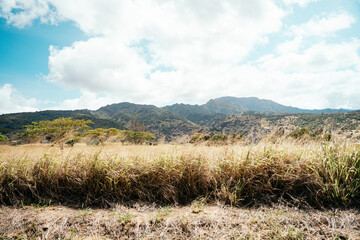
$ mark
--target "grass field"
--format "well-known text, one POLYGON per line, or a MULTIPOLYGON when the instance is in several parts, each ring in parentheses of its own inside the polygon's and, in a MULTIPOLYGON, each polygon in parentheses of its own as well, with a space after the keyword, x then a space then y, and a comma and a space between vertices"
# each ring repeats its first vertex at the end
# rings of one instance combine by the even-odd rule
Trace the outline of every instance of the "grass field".
POLYGON ((28 145, 15 147, 7 146, 0 146, 0 203, 6 205, 14 205, 50 202, 74 206, 108 206, 112 203, 138 201, 162 204, 187 204, 198 198, 204 198, 208 201, 218 201, 237 206, 245 206, 283 201, 301 205, 308 204, 318 207, 357 207, 360 194, 360 149, 358 145, 339 145, 332 143, 317 143, 305 144, 284 142, 279 144, 264 143, 242 146, 203 146, 181 145, 137 146, 108 145, 101 147, 78 146, 63 150, 43 145, 28 145))
MULTIPOLYGON (((26 236, 45 236, 40 227, 46 223, 35 209, 47 212, 57 211, 76 212, 67 217, 78 230, 78 235, 71 235, 72 228, 54 223, 61 239, 77 236, 106 236, 106 226, 110 229, 116 226, 127 226, 127 212, 134 211, 130 227, 150 231, 148 237, 158 234, 164 239, 173 238, 183 231, 183 239, 215 239, 200 232, 208 231, 216 236, 222 236, 222 230, 227 229, 226 239, 277 239, 279 235, 283 239, 357 239, 360 234, 359 218, 360 180, 360 147, 355 144, 310 142, 305 143, 286 141, 279 143, 262 142, 252 145, 221 146, 165 145, 156 146, 107 144, 103 147, 80 145, 62 150, 45 145, 0 146, 0 191, 1 215, 0 230, 5 231, 3 239, 12 239, 13 233, 19 231, 26 236), (113 219, 94 229, 93 235, 87 235, 86 226, 79 227, 77 216, 87 209, 91 211, 90 217, 99 211, 107 218, 113 219), (146 220, 150 212, 160 212, 165 209, 164 221, 146 220), (17 222, 15 216, 24 214, 36 223, 30 231, 28 222, 17 222), (126 208, 115 224, 112 213, 117 205, 126 208), (233 211, 235 222, 244 217, 238 225, 227 225, 226 221, 232 222, 228 216, 233 211), (214 211, 224 218, 219 222, 205 214, 214 211), (153 210, 136 212, 139 205, 144 206, 153 206, 153 210), (12 228, 6 224, 13 222, 18 223, 18 228, 12 228), (279 217, 277 211, 285 208, 289 209, 279 217), (167 236, 164 231, 163 227, 170 229, 167 236), (183 230, 182 216, 187 225, 183 230), (309 219, 317 219, 314 224, 309 219), (182 212, 191 214, 181 216, 182 212), (186 227, 190 229, 186 236, 186 227), (168 214, 166 209, 172 209, 168 214), (199 224, 203 220, 205 225, 199 224)), ((129 230, 117 234, 108 232, 109 237, 147 238, 133 229, 131 235, 125 235, 129 230)), ((55 230, 49 236, 56 237, 55 230)))

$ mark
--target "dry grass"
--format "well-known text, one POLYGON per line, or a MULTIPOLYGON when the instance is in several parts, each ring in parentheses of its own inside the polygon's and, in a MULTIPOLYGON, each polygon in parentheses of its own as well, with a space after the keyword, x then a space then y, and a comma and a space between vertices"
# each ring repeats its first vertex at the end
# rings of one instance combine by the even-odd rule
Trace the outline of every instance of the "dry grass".
POLYGON ((131 208, 119 205, 111 209, 93 209, 89 208, 75 209, 64 207, 46 207, 36 206, 20 208, 10 208, 6 207, 0 208, 0 239, 309 239, 313 240, 322 239, 360 239, 360 215, 358 211, 342 210, 328 210, 324 211, 314 210, 302 210, 280 206, 254 208, 250 209, 238 208, 228 206, 204 205, 200 212, 194 212, 192 206, 158 208, 153 206, 136 204, 131 208))
POLYGON ((13 147, 0 145, 0 204, 18 206, 37 203, 45 204, 56 203, 79 206, 111 206, 116 202, 131 203, 142 201, 163 204, 186 204, 201 197, 208 202, 217 201, 237 206, 256 205, 265 203, 284 202, 298 206, 309 205, 319 207, 358 207, 360 194, 360 154, 359 147, 355 145, 348 146, 329 143, 325 145, 314 142, 310 144, 291 142, 275 143, 260 143, 256 145, 213 147, 185 145, 135 146, 124 146, 116 144, 109 144, 102 147, 92 147, 81 145, 61 151, 57 148, 40 145, 30 145, 13 147))

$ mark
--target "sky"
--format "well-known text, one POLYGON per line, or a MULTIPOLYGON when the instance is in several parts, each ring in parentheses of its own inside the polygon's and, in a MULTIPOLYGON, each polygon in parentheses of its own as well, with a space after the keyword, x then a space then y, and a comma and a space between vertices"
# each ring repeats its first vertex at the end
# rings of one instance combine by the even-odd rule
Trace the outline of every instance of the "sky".
POLYGON ((337 108, 360 109, 360 0, 165 0, 0 0, 0 114, 51 109, 96 109, 108 104, 124 102, 162 106, 178 103, 195 104, 204 104, 210 99, 224 96, 245 97, 255 97, 272 100, 284 105, 310 109, 337 108))

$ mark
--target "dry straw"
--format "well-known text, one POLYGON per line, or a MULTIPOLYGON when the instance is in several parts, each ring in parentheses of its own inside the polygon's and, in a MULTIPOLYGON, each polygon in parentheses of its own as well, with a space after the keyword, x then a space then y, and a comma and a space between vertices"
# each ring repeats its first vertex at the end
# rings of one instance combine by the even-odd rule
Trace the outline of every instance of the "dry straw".
POLYGON ((124 146, 116 144, 109 144, 102 147, 91 147, 83 145, 63 150, 40 145, 33 145, 13 147, 0 146, 0 203, 4 205, 14 205, 38 203, 56 203, 81 206, 108 206, 118 202, 153 202, 161 204, 187 204, 200 197, 210 201, 219 201, 237 206, 282 202, 298 205, 308 205, 320 207, 357 207, 360 194, 360 150, 356 145, 347 146, 330 143, 311 143, 287 142, 276 143, 264 142, 255 145, 237 146, 193 146, 189 145, 131 146, 124 146))

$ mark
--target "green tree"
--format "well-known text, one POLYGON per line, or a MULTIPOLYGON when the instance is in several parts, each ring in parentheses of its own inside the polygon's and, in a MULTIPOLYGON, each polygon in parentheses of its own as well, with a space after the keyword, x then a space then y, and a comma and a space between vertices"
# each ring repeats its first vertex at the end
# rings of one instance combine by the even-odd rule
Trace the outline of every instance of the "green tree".
POLYGON ((45 137, 50 140, 55 144, 59 144, 61 149, 63 148, 63 144, 72 140, 77 141, 81 135, 85 133, 86 129, 90 127, 86 124, 92 124, 92 121, 88 120, 87 121, 83 120, 74 120, 71 118, 61 118, 51 121, 43 121, 35 122, 31 125, 26 125, 25 127, 27 136, 35 140, 38 140, 45 137))
POLYGON ((97 129, 90 130, 84 135, 97 140, 102 144, 112 136, 115 136, 120 134, 119 130, 118 130, 114 128, 105 129, 101 128, 95 128, 97 129))
POLYGON ((124 135, 124 140, 130 142, 130 143, 141 144, 147 141, 147 142, 151 142, 155 140, 155 138, 154 134, 146 132, 138 132, 127 130, 123 131, 120 132, 124 135))

